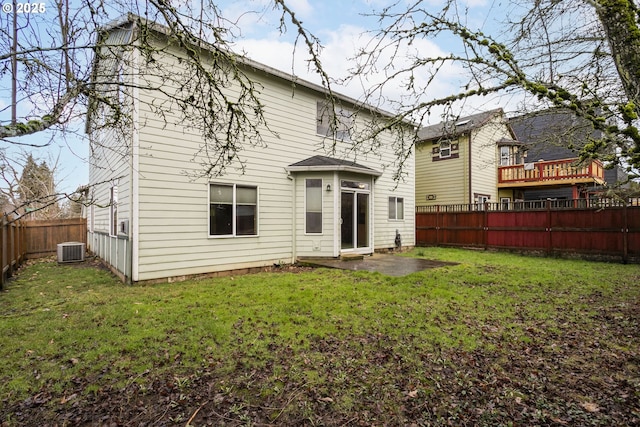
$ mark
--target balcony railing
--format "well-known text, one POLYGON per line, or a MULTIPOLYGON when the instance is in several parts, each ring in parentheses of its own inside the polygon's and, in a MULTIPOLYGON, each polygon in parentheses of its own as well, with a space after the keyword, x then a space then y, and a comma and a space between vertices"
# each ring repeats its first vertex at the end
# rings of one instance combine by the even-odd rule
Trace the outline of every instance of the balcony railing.
POLYGON ((544 161, 508 166, 500 166, 498 169, 498 184, 502 187, 511 187, 520 185, 558 185, 583 182, 589 182, 604 183, 604 169, 601 162, 597 160, 580 162, 577 158, 549 161, 544 161))
POLYGON ((416 214, 425 213, 447 212, 448 213, 482 211, 517 211, 550 210, 587 209, 596 209, 630 207, 640 208, 640 197, 630 197, 625 199, 617 198, 595 197, 586 199, 585 198, 577 199, 555 199, 518 201, 464 204, 416 206, 416 214))

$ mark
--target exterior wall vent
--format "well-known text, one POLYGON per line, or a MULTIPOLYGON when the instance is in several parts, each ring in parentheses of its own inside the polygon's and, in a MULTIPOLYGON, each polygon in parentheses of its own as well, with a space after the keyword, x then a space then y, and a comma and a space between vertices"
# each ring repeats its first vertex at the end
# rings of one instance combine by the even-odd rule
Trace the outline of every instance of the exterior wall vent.
POLYGON ((85 243, 79 242, 65 242, 57 245, 57 260, 59 263, 74 262, 79 262, 84 261, 85 251, 85 243))

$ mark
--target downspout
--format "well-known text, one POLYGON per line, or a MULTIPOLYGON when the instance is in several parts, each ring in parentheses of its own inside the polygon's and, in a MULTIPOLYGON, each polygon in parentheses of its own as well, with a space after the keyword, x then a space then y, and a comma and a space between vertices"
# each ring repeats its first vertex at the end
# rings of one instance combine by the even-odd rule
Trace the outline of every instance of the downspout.
POLYGON ((468 135, 468 178, 469 200, 469 204, 473 204, 474 200, 473 201, 472 180, 472 131, 470 131, 468 135))
POLYGON ((291 210, 292 218, 292 254, 291 263, 294 264, 297 260, 297 214, 296 210, 297 202, 297 180, 294 174, 287 177, 292 180, 292 192, 293 190, 292 199, 292 212, 291 210))
POLYGON ((134 48, 132 61, 134 65, 133 76, 133 111, 132 115, 133 121, 132 137, 131 180, 131 224, 130 223, 131 232, 130 236, 131 242, 131 281, 134 283, 139 280, 139 181, 139 122, 140 118, 139 109, 139 73, 138 69, 139 63, 139 52, 134 48))
POLYGON ((334 228, 333 231, 333 256, 337 258, 340 256, 341 240, 341 189, 338 172, 337 171, 333 173, 333 213, 332 211, 334 228))

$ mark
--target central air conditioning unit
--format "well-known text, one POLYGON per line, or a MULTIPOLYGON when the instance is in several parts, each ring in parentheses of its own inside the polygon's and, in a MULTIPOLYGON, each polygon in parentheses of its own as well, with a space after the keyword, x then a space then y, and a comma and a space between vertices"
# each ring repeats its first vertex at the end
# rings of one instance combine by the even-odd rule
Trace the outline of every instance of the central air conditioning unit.
POLYGON ((57 260, 59 263, 74 262, 79 262, 84 261, 85 251, 85 243, 79 242, 65 242, 57 245, 57 260))

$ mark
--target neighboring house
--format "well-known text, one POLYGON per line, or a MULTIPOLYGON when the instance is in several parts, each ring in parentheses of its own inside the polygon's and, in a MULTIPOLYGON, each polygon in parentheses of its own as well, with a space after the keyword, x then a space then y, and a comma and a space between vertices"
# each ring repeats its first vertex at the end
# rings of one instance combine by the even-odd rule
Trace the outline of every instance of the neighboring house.
POLYGON ((521 144, 516 139, 502 109, 492 110, 422 128, 418 133, 418 141, 416 145, 416 206, 504 202, 506 205, 514 200, 514 192, 510 189, 502 189, 498 188, 497 169, 498 164, 510 165, 521 162, 521 144))
MULTIPOLYGON (((365 254, 396 248, 398 235, 402 247, 413 247, 415 230, 413 156, 405 164, 406 179, 398 182, 393 179, 396 159, 392 145, 393 135, 386 133, 380 137, 379 152, 354 156, 348 127, 338 130, 337 154, 329 155, 321 150, 326 134, 326 93, 323 87, 296 79, 294 92, 292 76, 243 58, 244 69, 258 85, 269 129, 263 132, 265 147, 244 147, 244 171, 229 166, 221 176, 195 179, 187 173, 200 165, 192 160, 204 141, 198 132, 160 117, 139 99, 156 95, 142 88, 134 89, 133 96, 123 98, 123 110, 135 112, 132 135, 122 136, 96 126, 86 126, 94 145, 90 173, 90 197, 88 245, 90 250, 109 264, 124 280, 135 282, 167 280, 234 270, 242 271, 295 261, 305 257, 339 257, 346 254, 365 254)), ((348 116, 355 128, 379 112, 344 96, 337 96, 343 111, 332 113, 343 117, 346 110, 358 111, 358 117, 348 116)), ((113 38, 123 38, 133 27, 126 20, 107 29, 113 38)), ((99 120, 100 112, 93 112, 88 120, 99 120)))
POLYGON ((624 178, 619 168, 606 172, 601 162, 596 160, 580 162, 576 152, 593 137, 591 128, 567 112, 549 111, 508 120, 500 108, 424 128, 419 131, 416 153, 416 206, 491 203, 493 209, 522 208, 526 206, 540 207, 536 205, 513 204, 521 201, 587 199, 601 191, 606 182, 616 182, 624 178))
POLYGON ((563 200, 585 198, 592 197, 603 190, 603 185, 610 187, 626 181, 626 175, 620 166, 602 170, 600 162, 585 162, 578 166, 578 154, 581 148, 592 139, 599 138, 599 134, 595 131, 590 123, 578 117, 570 111, 558 109, 551 109, 509 119, 518 140, 526 144, 527 154, 527 161, 531 164, 554 166, 567 165, 576 168, 583 168, 583 175, 561 185, 533 185, 526 187, 521 187, 521 198, 527 201, 552 199, 563 200))

